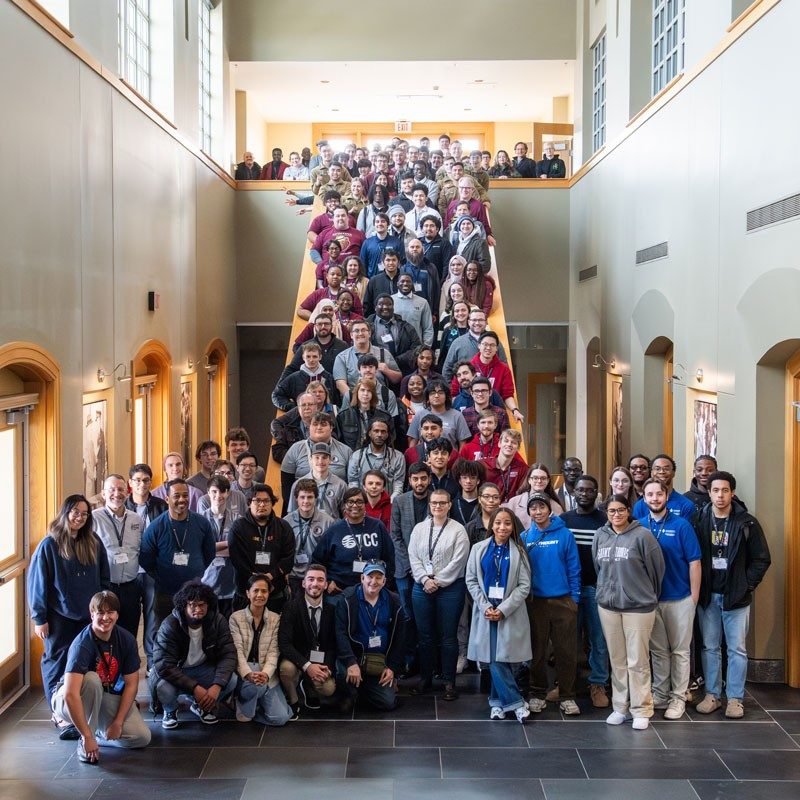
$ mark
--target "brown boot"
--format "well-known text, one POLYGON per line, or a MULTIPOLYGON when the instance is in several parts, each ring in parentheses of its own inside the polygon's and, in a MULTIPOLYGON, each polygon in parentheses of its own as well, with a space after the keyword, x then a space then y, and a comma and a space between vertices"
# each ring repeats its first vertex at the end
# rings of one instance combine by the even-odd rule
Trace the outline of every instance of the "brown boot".
POLYGON ((590 696, 593 707, 598 708, 607 708, 609 705, 609 700, 604 686, 596 684, 590 684, 590 696))
POLYGON ((548 702, 558 702, 560 698, 560 693, 557 685, 547 692, 545 700, 548 702))

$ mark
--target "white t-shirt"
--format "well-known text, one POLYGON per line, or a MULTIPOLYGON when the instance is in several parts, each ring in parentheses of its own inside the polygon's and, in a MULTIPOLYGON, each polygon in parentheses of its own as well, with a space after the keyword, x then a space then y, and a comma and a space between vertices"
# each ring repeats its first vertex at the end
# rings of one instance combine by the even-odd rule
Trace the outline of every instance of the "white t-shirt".
POLYGON ((203 628, 201 626, 196 628, 188 627, 188 632, 190 639, 189 649, 184 664, 187 667, 192 667, 203 663, 206 659, 202 646, 203 636, 203 628))

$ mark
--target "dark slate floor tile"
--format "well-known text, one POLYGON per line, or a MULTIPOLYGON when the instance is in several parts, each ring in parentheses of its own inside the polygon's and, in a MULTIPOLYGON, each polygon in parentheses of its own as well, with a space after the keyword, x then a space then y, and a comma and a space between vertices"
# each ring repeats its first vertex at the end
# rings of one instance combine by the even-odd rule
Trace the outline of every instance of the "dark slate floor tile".
POLYGON ((341 747, 392 747, 394 743, 394 721, 350 721, 345 723, 328 721, 306 721, 302 719, 279 728, 267 728, 261 743, 261 747, 308 747, 310 741, 323 744, 329 743, 341 747))
POLYGON ((414 778, 431 779, 439 779, 441 775, 440 757, 439 750, 434 748, 399 749, 393 748, 351 748, 348 756, 346 778, 392 778, 405 780, 414 778))
POLYGON ((701 800, 796 800, 800 795, 800 782, 790 781, 714 781, 692 780, 691 784, 701 800))
MULTIPOLYGON (((75 750, 75 742, 72 748, 58 748, 19 748, 3 747, 0 751, 0 779, 26 780, 34 777, 38 780, 54 778, 69 760, 73 757, 75 750)), ((94 778, 94 775, 82 775, 86 778, 94 778)))
POLYGON ((734 750, 718 749, 718 754, 737 780, 777 780, 800 781, 800 750, 786 751, 754 750, 734 750))
MULTIPOLYGON (((473 695, 462 695, 457 701, 447 702, 437 697, 436 704, 437 720, 477 720, 488 721, 490 712, 487 694, 475 694, 473 695)), ((561 720, 562 718, 557 706, 553 704, 548 704, 548 709, 543 712, 531 716, 532 720, 541 719, 546 720, 561 720)), ((512 713, 508 713, 508 718, 516 723, 512 713)))
POLYGON ((344 777, 348 748, 336 747, 313 746, 306 748, 238 748, 234 750, 223 748, 213 750, 202 772, 201 778, 222 778, 226 777, 249 778, 296 778, 298 774, 308 774, 319 780, 324 780, 344 777))
POLYGON ((110 779, 103 780, 97 792, 93 795, 92 800, 142 800, 142 798, 169 798, 169 800, 239 800, 245 787, 246 779, 227 779, 207 780, 199 779, 167 780, 140 780, 132 778, 122 780, 110 779))
POLYGON ((58 738, 58 731, 50 721, 31 721, 24 720, 0 727, 0 747, 22 748, 39 747, 50 747, 63 750, 69 756, 76 749, 76 742, 62 741, 58 738))
POLYGON ((25 719, 34 720, 50 720, 52 715, 52 711, 43 695, 36 702, 29 705, 24 716, 25 719))
MULTIPOLYGON (((540 780, 494 779, 473 780, 461 779, 446 779, 444 780, 424 780, 396 781, 394 800, 418 800, 422 797, 431 797, 437 800, 509 800, 509 798, 518 798, 526 800, 544 800, 545 796, 542 791, 540 780)), ((585 796, 582 800, 588 800, 585 796)))
MULTIPOLYGON (((693 705, 687 704, 685 715, 693 721, 697 722, 720 721, 736 723, 741 720, 729 720, 724 716, 725 704, 725 698, 721 698, 724 706, 711 714, 704 714, 698 713, 693 705)), ((745 715, 744 720, 751 722, 771 722, 772 719, 769 713, 761 706, 752 702, 749 698, 745 698, 744 703, 745 715)))
POLYGON ((99 778, 64 782, 41 780, 0 780, 0 800, 89 800, 94 794, 101 782, 99 778))
POLYGON ((695 778, 722 779, 730 778, 730 774, 723 763, 717 758, 712 750, 630 750, 580 749, 580 756, 589 778, 622 779, 664 779, 695 778))
POLYGON ((299 780, 295 778, 270 778, 265 791, 265 782, 261 779, 248 779, 241 800, 267 800, 267 798, 285 798, 285 800, 361 800, 361 798, 379 798, 391 800, 395 782, 390 778, 376 779, 345 779, 341 778, 322 780, 317 780, 314 775, 299 780))
POLYGON ((527 748, 527 743, 522 725, 517 724, 492 722, 487 720, 480 722, 460 721, 396 722, 395 747, 516 747, 527 748))
POLYGON ((74 755, 58 774, 59 779, 97 777, 122 779, 157 780, 167 776, 172 779, 198 778, 211 750, 210 748, 167 748, 149 747, 141 750, 131 751, 103 747, 99 765, 83 764, 74 755))
POLYGON ((435 698, 431 695, 418 697, 408 696, 399 698, 400 704, 394 711, 389 712, 379 711, 367 705, 359 704, 355 707, 354 720, 401 720, 405 719, 420 720, 430 720, 435 719, 435 698))
POLYGON ((771 714, 772 718, 789 734, 800 734, 800 711, 773 711, 771 714))
POLYGON ((205 725, 195 717, 188 719, 181 715, 179 727, 172 730, 163 729, 159 720, 148 721, 152 734, 151 747, 179 748, 184 747, 256 747, 260 744, 264 731, 264 726, 254 723, 239 723, 235 721, 222 721, 215 725, 205 725))
POLYGON ((652 728, 642 732, 633 731, 629 725, 611 726, 599 721, 588 721, 580 725, 574 724, 569 725, 547 722, 528 724, 523 726, 530 748, 612 748, 633 749, 648 748, 663 749, 664 746, 652 728))
POLYGON ((750 694, 767 710, 800 710, 800 689, 795 689, 785 685, 755 684, 750 683, 746 685, 750 694))
POLYGON ((652 798, 660 800, 698 800, 689 782, 685 780, 653 780, 643 779, 627 780, 623 779, 605 780, 570 780, 544 779, 542 783, 547 800, 610 800, 652 798))
POLYGON ((657 725, 658 733, 667 748, 707 748, 712 745, 716 749, 795 749, 796 745, 788 734, 775 723, 757 723, 727 720, 718 722, 708 722, 702 725, 692 722, 675 721, 657 725))
POLYGON ((513 775, 515 779, 552 778, 558 777, 569 778, 585 778, 586 774, 575 749, 544 749, 536 751, 517 749, 506 750, 499 754, 497 749, 463 748, 442 748, 442 766, 444 778, 492 778, 505 779, 513 775))

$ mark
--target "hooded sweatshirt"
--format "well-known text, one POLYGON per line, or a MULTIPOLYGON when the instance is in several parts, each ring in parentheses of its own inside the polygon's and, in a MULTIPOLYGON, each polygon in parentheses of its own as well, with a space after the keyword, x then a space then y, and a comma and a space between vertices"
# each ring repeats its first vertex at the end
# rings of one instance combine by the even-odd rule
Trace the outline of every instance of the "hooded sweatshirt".
POLYGON ((577 547, 571 531, 559 517, 551 516, 546 529, 542 531, 533 525, 521 535, 521 539, 530 559, 532 576, 531 596, 543 598, 560 597, 569 594, 577 605, 580 599, 581 582, 580 580, 581 570, 577 547))
POLYGON ((624 531, 616 534, 609 523, 600 528, 595 535, 592 546, 593 559, 597 573, 596 598, 598 605, 607 610, 620 612, 647 613, 654 610, 658 604, 665 567, 662 551, 655 537, 636 520, 632 520, 624 531))

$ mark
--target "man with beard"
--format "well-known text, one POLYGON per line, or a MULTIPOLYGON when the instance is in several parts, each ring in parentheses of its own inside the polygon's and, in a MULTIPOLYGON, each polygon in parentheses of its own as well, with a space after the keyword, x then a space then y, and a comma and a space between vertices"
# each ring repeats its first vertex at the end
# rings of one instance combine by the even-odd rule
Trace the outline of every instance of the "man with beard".
POLYGON ((406 246, 406 262, 401 268, 400 273, 412 276, 414 292, 428 302, 434 322, 438 320, 439 306, 441 294, 441 287, 437 268, 425 258, 422 242, 414 237, 406 246))
POLYGON ((351 225, 351 221, 346 209, 338 206, 333 212, 332 219, 332 225, 321 232, 316 239, 309 254, 314 264, 319 264, 322 260, 322 256, 329 241, 336 239, 341 246, 341 258, 346 259, 349 255, 359 256, 361 248, 365 239, 364 233, 351 225))
POLYGON ((407 374, 414 370, 415 350, 421 343, 418 335, 414 328, 400 317, 394 313, 394 302, 391 295, 385 293, 378 296, 376 300, 376 313, 367 320, 372 327, 371 341, 374 346, 386 349, 394 358, 403 373, 407 374))

